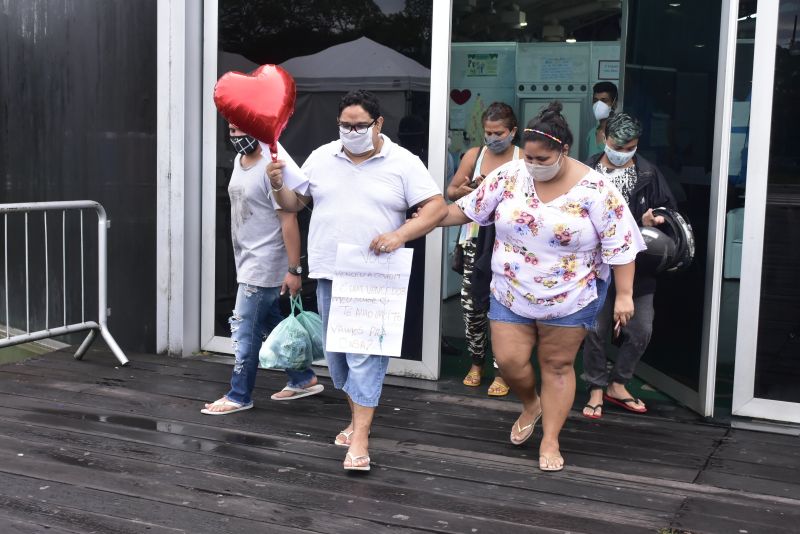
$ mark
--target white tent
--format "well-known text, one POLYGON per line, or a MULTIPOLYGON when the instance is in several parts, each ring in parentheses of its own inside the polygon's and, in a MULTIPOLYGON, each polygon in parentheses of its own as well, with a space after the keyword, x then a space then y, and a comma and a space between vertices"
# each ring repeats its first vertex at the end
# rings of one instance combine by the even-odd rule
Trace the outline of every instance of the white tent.
POLYGON ((362 37, 356 40, 332 46, 316 54, 293 58, 280 65, 295 78, 298 92, 328 92, 337 91, 346 92, 356 87, 374 91, 393 91, 402 90, 429 91, 431 71, 412 59, 397 52, 366 37, 362 37))
POLYGON ((363 37, 353 41, 332 46, 316 54, 293 58, 279 65, 294 77, 297 87, 297 100, 294 114, 281 138, 281 142, 301 165, 313 149, 338 137, 335 123, 340 98, 349 90, 364 89, 375 93, 380 101, 382 114, 385 120, 383 131, 393 140, 397 141, 397 129, 401 118, 408 113, 407 103, 410 91, 430 91, 430 69, 388 47, 363 37))

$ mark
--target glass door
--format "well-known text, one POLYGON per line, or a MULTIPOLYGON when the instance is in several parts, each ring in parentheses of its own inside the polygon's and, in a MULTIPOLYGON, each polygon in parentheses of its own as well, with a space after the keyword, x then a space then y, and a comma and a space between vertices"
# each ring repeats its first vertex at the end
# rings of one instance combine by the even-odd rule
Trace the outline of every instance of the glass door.
POLYGON ((652 338, 636 373, 664 392, 706 416, 713 414, 718 319, 719 315, 724 218, 730 138, 730 109, 735 51, 737 2, 661 2, 626 1, 622 106, 624 111, 640 118, 644 130, 637 153, 654 163, 664 175, 678 203, 678 210, 693 226, 696 248, 694 261, 689 271, 660 275, 654 301, 655 315, 652 338))
MULTIPOLYGON (((299 165, 317 147, 338 137, 336 120, 339 99, 350 89, 370 89, 380 100, 386 135, 426 161, 433 176, 445 175, 445 136, 429 136, 429 131, 444 132, 449 1, 391 2, 363 2, 356 6, 346 3, 327 2, 323 6, 310 0, 283 3, 264 0, 204 0, 203 94, 203 243, 201 331, 203 349, 215 352, 232 353, 228 320, 234 305, 237 287, 230 233, 230 205, 227 192, 234 154, 227 138, 227 126, 213 105, 213 88, 219 76, 230 70, 248 72, 263 64, 279 64, 294 76, 298 88, 295 111, 280 141, 299 165)), ((439 309, 441 289, 441 231, 437 229, 426 237, 406 245, 415 249, 401 358, 391 359, 389 373, 431 379, 439 377, 439 309)), ((305 309, 316 310, 315 281, 304 280, 303 295, 305 309)), ((298 214, 303 242, 311 214, 310 210, 298 214)))
POLYGON ((733 415, 755 417, 800 423, 800 287, 793 278, 800 269, 800 153, 797 149, 800 137, 797 125, 800 118, 800 45, 797 32, 800 4, 795 1, 760 1, 750 17, 756 19, 752 91, 747 152, 745 205, 742 235, 742 256, 733 401, 733 415))
MULTIPOLYGON (((592 88, 599 82, 619 86, 622 13, 619 2, 544 0, 517 2, 502 2, 481 0, 477 2, 453 1, 450 40, 449 90, 447 102, 450 170, 446 182, 463 180, 462 176, 453 177, 462 159, 470 150, 474 152, 484 144, 483 113, 493 104, 508 105, 512 110, 519 131, 551 101, 559 100, 574 137, 569 156, 583 160, 592 153, 584 141, 596 126, 592 108, 592 88)), ((443 376, 460 380, 473 366, 483 365, 483 393, 487 393, 493 371, 490 342, 484 349, 480 314, 468 315, 469 325, 465 324, 464 311, 475 305, 461 297, 463 277, 447 268, 444 273, 442 316, 445 355, 442 370, 443 376)), ((457 241, 471 249, 477 246, 474 229, 449 227, 449 238, 442 254, 449 262, 457 241)), ((518 135, 512 142, 518 146, 522 138, 518 135)), ((466 286, 465 294, 475 287, 466 286)))

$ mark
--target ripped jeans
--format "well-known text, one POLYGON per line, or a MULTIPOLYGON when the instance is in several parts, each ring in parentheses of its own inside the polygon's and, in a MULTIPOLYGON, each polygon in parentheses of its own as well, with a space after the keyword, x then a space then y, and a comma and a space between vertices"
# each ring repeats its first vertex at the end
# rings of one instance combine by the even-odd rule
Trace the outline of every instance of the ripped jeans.
MULTIPOLYGON (((231 388, 225 397, 237 403, 247 404, 251 403, 259 361, 259 351, 263 341, 272 330, 282 319, 279 305, 280 287, 264 288, 246 284, 239 284, 234 312, 229 320, 235 358, 235 362, 231 380, 231 388)), ((315 376, 314 370, 309 368, 304 370, 285 370, 289 378, 287 386, 301 388, 307 386, 315 376)))

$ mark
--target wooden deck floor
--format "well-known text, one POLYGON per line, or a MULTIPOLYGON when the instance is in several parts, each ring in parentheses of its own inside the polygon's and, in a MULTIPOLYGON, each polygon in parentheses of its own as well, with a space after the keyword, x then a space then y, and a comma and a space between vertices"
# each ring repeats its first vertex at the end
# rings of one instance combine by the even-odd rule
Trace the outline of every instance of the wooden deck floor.
POLYGON ((640 416, 610 411, 597 423, 573 413, 563 433, 562 449, 568 465, 562 473, 546 474, 535 468, 539 429, 527 446, 516 448, 508 442, 508 432, 516 416, 517 403, 421 389, 386 386, 370 443, 374 470, 366 476, 347 475, 341 468, 344 450, 330 444, 334 434, 347 423, 343 397, 323 378, 327 390, 321 395, 289 403, 271 402, 268 397, 283 381, 280 373, 261 373, 253 410, 221 418, 200 415, 201 402, 224 394, 231 367, 215 363, 132 354, 130 368, 116 368, 110 355, 92 350, 84 362, 74 362, 68 353, 57 353, 0 367, 0 532, 193 533, 354 533, 419 532, 511 534, 521 532, 629 533, 650 532, 787 533, 800 531, 800 438, 744 431, 652 415, 640 416))

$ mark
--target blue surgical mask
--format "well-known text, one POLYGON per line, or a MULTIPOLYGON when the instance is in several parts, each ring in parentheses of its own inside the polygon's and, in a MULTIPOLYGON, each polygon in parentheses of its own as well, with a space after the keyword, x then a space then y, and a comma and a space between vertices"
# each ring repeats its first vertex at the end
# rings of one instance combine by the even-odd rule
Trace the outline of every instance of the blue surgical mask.
POLYGON ((632 150, 628 152, 617 151, 607 145, 603 148, 608 159, 613 165, 617 167, 621 167, 627 164, 633 157, 636 151, 637 146, 632 150))
POLYGON ((489 150, 496 154, 499 154, 503 152, 511 145, 513 138, 513 132, 510 132, 507 136, 503 137, 496 135, 486 135, 484 138, 485 144, 489 150))

